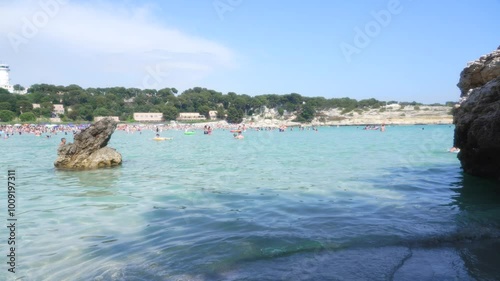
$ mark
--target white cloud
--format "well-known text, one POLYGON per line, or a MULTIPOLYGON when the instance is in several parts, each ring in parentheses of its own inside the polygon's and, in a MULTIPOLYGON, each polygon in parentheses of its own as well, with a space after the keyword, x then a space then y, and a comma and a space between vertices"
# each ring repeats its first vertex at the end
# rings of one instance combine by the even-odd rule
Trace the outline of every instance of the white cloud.
POLYGON ((154 7, 147 6, 135 7, 126 7, 115 4, 96 2, 84 4, 60 0, 41 0, 39 1, 6 1, 0 3, 0 33, 4 35, 0 40, 0 60, 10 64, 19 80, 35 83, 44 82, 58 84, 76 83, 85 86, 126 86, 145 87, 153 84, 143 85, 144 78, 149 75, 152 69, 159 69, 162 75, 158 75, 153 86, 161 88, 167 86, 182 87, 192 83, 216 71, 235 67, 235 56, 232 50, 214 41, 187 34, 178 29, 159 24, 154 13, 154 7), (50 81, 38 81, 42 78, 50 81))

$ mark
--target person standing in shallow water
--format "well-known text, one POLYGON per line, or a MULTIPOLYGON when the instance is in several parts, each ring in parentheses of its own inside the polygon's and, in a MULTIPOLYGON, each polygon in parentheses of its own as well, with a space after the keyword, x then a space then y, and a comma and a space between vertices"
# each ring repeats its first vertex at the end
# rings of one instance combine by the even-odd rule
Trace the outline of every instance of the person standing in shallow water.
POLYGON ((59 146, 65 145, 66 143, 66 138, 61 138, 61 142, 60 142, 59 146))

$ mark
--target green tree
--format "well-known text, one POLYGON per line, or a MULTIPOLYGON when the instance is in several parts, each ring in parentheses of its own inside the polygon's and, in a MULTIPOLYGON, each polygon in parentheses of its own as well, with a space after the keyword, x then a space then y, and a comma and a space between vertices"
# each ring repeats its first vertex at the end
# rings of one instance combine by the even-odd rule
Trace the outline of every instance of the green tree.
POLYGON ((282 96, 282 103, 290 103, 291 105, 298 106, 302 104, 303 99, 301 95, 296 93, 290 93, 292 94, 282 96))
POLYGON ((109 110, 103 107, 100 107, 93 111, 93 115, 96 116, 110 116, 110 114, 109 110))
POLYGON ((32 112, 24 112, 26 113, 22 113, 19 117, 19 119, 23 122, 25 122, 36 121, 36 117, 34 113, 32 112))
POLYGON ((50 118, 52 114, 52 111, 46 108, 39 107, 41 108, 35 108, 32 110, 33 114, 37 117, 41 117, 50 118))
POLYGON ((165 98, 169 96, 173 95, 173 93, 171 89, 169 88, 166 88, 158 90, 157 94, 159 97, 163 97, 165 98))
POLYGON ((257 96, 253 98, 251 102, 251 106, 254 111, 258 113, 262 113, 263 106, 265 106, 267 102, 267 99, 263 96, 257 96))
POLYGON ((201 105, 198 109, 198 113, 205 116, 208 120, 210 118, 209 113, 210 109, 211 108, 206 105, 201 105))
MULTIPOLYGON (((50 96, 43 96, 40 101, 40 103, 51 103, 52 105, 53 100, 50 96)), ((55 102, 58 103, 58 101, 55 102)))
POLYGON ((108 98, 104 96, 99 96, 95 97, 94 101, 97 108, 104 107, 104 108, 113 100, 108 100, 108 98))
POLYGON ((237 124, 242 122, 243 120, 243 111, 234 107, 230 107, 228 110, 227 117, 227 122, 237 124))
POLYGON ((33 93, 52 94, 56 94, 59 92, 63 92, 65 91, 64 87, 60 86, 51 85, 47 84, 35 84, 31 86, 30 86, 28 90, 28 93, 33 93))
POLYGON ((40 107, 44 109, 47 109, 51 111, 54 111, 54 105, 50 102, 44 102, 40 104, 40 107))
POLYGON ((16 104, 17 100, 16 99, 16 95, 10 93, 6 90, 2 88, 0 88, 0 103, 4 103, 5 102, 10 104, 10 108, 4 110, 8 110, 15 111, 16 109, 16 104))
POLYGON ((225 119, 226 112, 223 106, 219 106, 217 109, 217 118, 222 120, 225 119))
POLYGON ((15 84, 13 87, 14 90, 17 91, 21 91, 25 90, 25 88, 19 84, 15 84))
POLYGON ((307 104, 309 104, 315 107, 316 108, 329 108, 328 101, 323 97, 314 97, 312 98, 304 98, 307 104))
POLYGON ((369 98, 371 99, 364 99, 357 102, 357 107, 362 108, 366 107, 369 108, 379 108, 380 106, 381 105, 386 103, 384 103, 379 101, 373 98, 369 98))
POLYGON ((79 111, 79 117, 84 120, 88 121, 92 121, 94 116, 93 115, 93 111, 91 106, 89 105, 82 105, 84 106, 80 106, 79 111))
POLYGON ((300 108, 300 105, 293 104, 289 102, 286 102, 284 106, 284 109, 288 112, 293 112, 300 108))
POLYGON ((0 102, 0 110, 12 110, 12 107, 10 103, 8 102, 0 102))
POLYGON ((65 87, 65 91, 81 91, 84 89, 82 88, 78 85, 74 84, 70 84, 72 85, 69 85, 65 87))
POLYGON ((304 105, 297 117, 296 120, 296 121, 301 122, 310 122, 314 119, 316 111, 315 111, 314 107, 308 104, 304 105))
POLYGON ((179 110, 175 107, 171 105, 169 105, 164 107, 162 112, 165 120, 176 120, 179 114, 179 110))
POLYGON ((142 93, 148 96, 156 96, 157 92, 157 90, 155 89, 144 89, 143 88, 142 93))
POLYGON ((16 103, 17 108, 20 113, 31 112, 33 109, 32 103, 27 100, 18 100, 16 103))
POLYGON ((5 95, 3 94, 7 95, 10 95, 11 93, 5 89, 4 88, 0 88, 0 95, 5 95))
POLYGON ((12 121, 15 117, 15 113, 9 110, 0 110, 0 121, 4 122, 8 122, 12 121))
POLYGON ((78 106, 74 106, 70 108, 67 111, 66 117, 71 119, 72 120, 76 121, 78 119, 79 115, 79 108, 78 106))
POLYGON ((283 108, 279 108, 278 111, 279 116, 283 116, 284 112, 284 109, 283 108))

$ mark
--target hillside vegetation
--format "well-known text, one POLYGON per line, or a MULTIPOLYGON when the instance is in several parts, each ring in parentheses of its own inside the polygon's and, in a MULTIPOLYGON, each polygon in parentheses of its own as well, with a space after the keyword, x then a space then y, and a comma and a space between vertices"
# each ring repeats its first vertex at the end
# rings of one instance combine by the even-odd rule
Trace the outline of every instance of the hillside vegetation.
MULTIPOLYGON (((332 118, 347 118, 371 112, 395 111, 409 107, 416 111, 424 105, 416 102, 379 101, 373 98, 369 99, 358 100, 345 97, 340 98, 306 97, 296 93, 282 95, 272 94, 253 96, 231 92, 226 94, 205 88, 196 87, 185 91, 179 94, 176 88, 165 88, 160 90, 116 87, 106 88, 89 88, 85 89, 77 85, 61 86, 45 84, 35 84, 30 87, 25 95, 12 94, 0 88, 0 121, 7 122, 17 119, 21 121, 33 121, 39 118, 61 117, 63 121, 92 121, 95 116, 119 116, 121 121, 133 121, 133 112, 159 112, 163 114, 165 120, 175 120, 180 112, 197 112, 208 117, 208 113, 212 110, 217 111, 217 118, 226 120, 231 123, 239 123, 245 118, 276 118, 299 122, 309 122, 313 120, 328 121, 332 118), (53 110, 53 104, 63 104, 65 108, 65 113, 54 117, 53 110), (33 108, 33 104, 40 104, 40 108, 33 108)), ((447 101, 446 105, 434 104, 434 106, 445 106, 450 107, 455 103, 447 101)))

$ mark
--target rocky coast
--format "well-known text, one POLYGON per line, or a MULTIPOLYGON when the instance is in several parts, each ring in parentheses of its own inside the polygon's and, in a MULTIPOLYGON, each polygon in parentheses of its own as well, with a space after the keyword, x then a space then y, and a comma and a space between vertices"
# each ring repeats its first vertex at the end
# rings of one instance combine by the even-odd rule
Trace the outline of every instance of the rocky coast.
POLYGON ((427 124, 452 124, 453 120, 452 111, 453 107, 447 106, 402 106, 398 104, 390 104, 379 108, 362 110, 355 110, 345 113, 343 109, 332 109, 319 111, 311 123, 303 124, 293 121, 296 115, 285 115, 281 117, 273 110, 268 110, 263 115, 255 116, 246 119, 245 123, 260 127, 285 125, 290 126, 308 125, 319 126, 327 126, 366 125, 379 125, 383 124, 390 125, 404 125, 427 124))
POLYGON ((461 101, 454 115, 455 130, 454 137, 454 145, 461 149, 458 157, 465 172, 472 175, 500 179, 500 46, 498 49, 468 64, 461 73, 458 85, 461 91, 461 101))

